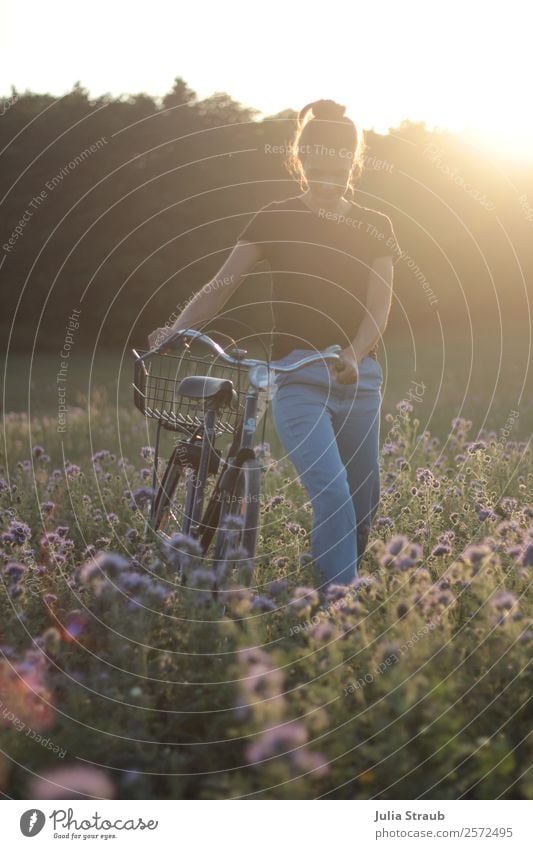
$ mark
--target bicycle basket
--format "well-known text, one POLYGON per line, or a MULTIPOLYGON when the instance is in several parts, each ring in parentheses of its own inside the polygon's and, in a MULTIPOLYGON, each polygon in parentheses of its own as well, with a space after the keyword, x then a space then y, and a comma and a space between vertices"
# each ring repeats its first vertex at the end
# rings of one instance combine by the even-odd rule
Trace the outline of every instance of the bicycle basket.
POLYGON ((204 421, 204 407, 202 399, 189 399, 178 394, 178 386, 183 378, 191 376, 208 376, 232 380, 237 397, 233 407, 219 409, 215 425, 216 434, 233 433, 243 412, 247 386, 248 368, 225 363, 214 354, 199 356, 188 349, 183 352, 175 353, 156 353, 143 359, 142 355, 148 351, 134 350, 135 361, 134 368, 134 404, 146 417, 158 420, 164 429, 190 434, 204 421))

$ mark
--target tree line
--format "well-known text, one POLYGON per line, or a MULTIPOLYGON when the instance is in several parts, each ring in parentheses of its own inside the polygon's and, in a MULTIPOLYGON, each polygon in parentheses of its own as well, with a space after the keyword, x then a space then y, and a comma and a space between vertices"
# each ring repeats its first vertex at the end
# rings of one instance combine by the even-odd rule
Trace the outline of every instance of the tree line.
MULTIPOLYGON (((144 343, 146 333, 176 314, 192 295, 216 274, 245 224, 260 206, 301 192, 284 165, 284 151, 294 129, 296 113, 292 108, 266 117, 219 91, 201 101, 180 76, 170 92, 158 100, 143 93, 119 98, 106 95, 92 99, 79 82, 63 97, 12 90, 0 102, 1 221, 0 258, 2 339, 13 349, 57 350, 65 335, 65 326, 74 308, 81 311, 76 346, 90 349, 95 345, 117 347, 144 343)), ((384 135, 367 129, 365 167, 353 200, 390 216, 403 254, 395 263, 395 296, 389 324, 404 328, 454 320, 459 327, 495 328, 522 320, 532 279, 533 174, 524 167, 502 167, 451 133, 430 131, 425 124, 405 120, 384 135)), ((231 315, 263 333, 270 320, 264 275, 260 268, 233 297, 231 315), (254 308, 238 308, 244 302, 256 302, 254 308)), ((226 320, 219 327, 237 337, 239 324, 226 320)))

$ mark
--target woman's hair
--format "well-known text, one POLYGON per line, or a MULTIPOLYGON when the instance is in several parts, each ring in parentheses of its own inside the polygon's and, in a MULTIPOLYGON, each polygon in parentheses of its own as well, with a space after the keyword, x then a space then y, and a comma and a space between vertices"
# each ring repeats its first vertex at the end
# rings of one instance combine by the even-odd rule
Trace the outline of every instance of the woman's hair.
POLYGON ((308 187, 302 162, 305 158, 305 152, 309 149, 322 146, 339 151, 344 150, 352 163, 348 184, 353 195, 355 188, 355 180, 359 179, 363 171, 366 148, 363 132, 359 133, 353 121, 344 115, 346 107, 325 98, 307 104, 298 114, 297 125, 285 163, 288 170, 298 181, 302 191, 308 187))

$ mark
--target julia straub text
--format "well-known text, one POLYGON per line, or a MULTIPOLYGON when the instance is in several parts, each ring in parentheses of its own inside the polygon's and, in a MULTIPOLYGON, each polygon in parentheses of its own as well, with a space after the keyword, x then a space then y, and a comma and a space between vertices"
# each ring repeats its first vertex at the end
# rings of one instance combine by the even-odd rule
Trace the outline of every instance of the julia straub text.
POLYGON ((382 821, 401 820, 409 821, 410 820, 444 820, 445 816, 443 812, 439 810, 435 812, 424 812, 420 813, 415 811, 408 810, 403 813, 397 812, 393 810, 383 812, 375 811, 375 815, 374 822, 382 821))

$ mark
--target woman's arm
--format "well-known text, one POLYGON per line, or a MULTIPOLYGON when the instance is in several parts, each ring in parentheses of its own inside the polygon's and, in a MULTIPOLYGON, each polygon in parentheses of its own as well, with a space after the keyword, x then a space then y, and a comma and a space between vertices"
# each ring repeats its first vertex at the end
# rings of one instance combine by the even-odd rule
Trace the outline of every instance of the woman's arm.
POLYGON ((345 365, 341 371, 333 370, 332 374, 339 383, 354 383, 358 378, 358 364, 368 353, 383 333, 387 325, 392 299, 393 269, 393 256, 385 256, 374 259, 368 283, 366 300, 367 312, 360 325, 356 336, 350 345, 343 350, 342 354, 345 365))
POLYGON ((158 346, 170 335, 176 331, 190 328, 199 330, 221 311, 228 298, 238 289, 243 277, 261 258, 260 248, 254 243, 243 241, 238 241, 227 259, 213 279, 203 286, 189 301, 173 324, 159 328, 151 333, 148 338, 150 348, 158 346))

